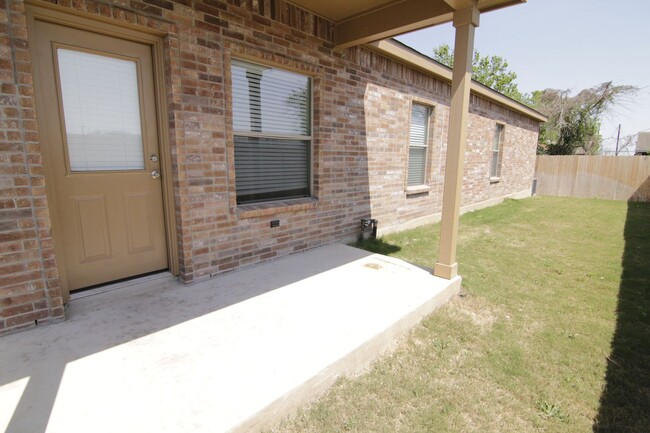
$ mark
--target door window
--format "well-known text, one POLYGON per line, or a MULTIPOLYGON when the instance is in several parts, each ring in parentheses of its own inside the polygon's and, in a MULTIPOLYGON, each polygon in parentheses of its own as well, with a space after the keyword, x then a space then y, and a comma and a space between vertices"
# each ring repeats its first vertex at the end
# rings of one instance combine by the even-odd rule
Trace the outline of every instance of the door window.
POLYGON ((57 48, 57 55, 69 164, 71 172, 97 171, 144 170, 143 144, 139 95, 137 62, 62 48, 57 48))

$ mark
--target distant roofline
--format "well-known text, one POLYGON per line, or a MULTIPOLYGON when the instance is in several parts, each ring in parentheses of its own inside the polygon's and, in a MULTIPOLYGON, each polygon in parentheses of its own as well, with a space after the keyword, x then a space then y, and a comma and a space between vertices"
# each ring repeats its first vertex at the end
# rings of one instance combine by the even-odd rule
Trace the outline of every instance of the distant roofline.
MULTIPOLYGON (((392 39, 388 39, 380 41, 366 44, 368 48, 395 59, 451 83, 452 77, 452 69, 428 56, 399 41, 392 39)), ((520 102, 513 99, 472 79, 471 88, 471 92, 522 114, 540 122, 546 122, 548 117, 520 102)))

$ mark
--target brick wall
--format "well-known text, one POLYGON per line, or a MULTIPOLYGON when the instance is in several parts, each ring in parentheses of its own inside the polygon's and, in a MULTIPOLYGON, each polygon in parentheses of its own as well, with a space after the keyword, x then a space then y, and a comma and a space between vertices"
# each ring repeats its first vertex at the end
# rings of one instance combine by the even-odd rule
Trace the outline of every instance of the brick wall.
MULTIPOLYGON (((359 49, 357 59, 359 63, 382 74, 382 80, 369 82, 365 94, 366 130, 369 152, 370 188, 372 216, 380 221, 380 232, 388 232, 441 212, 451 85, 370 51, 359 49), (423 187, 407 188, 408 140, 410 121, 410 109, 413 102, 433 107, 429 128, 426 182, 423 187)), ((531 190, 534 168, 539 124, 530 118, 472 94, 470 100, 470 109, 462 197, 463 206, 520 193, 531 190), (490 166, 494 133, 497 123, 505 125, 502 147, 501 177, 498 182, 490 181, 490 166)))
POLYGON ((36 125, 31 70, 29 59, 25 12, 22 3, 8 0, 0 0, 0 233, 0 333, 63 317, 63 306, 59 284, 45 190, 45 181, 36 125))
MULTIPOLYGON (((217 273, 340 240, 351 240, 359 233, 359 218, 373 216, 387 228, 440 210, 450 92, 448 84, 363 48, 333 51, 331 24, 280 0, 216 1, 122 0, 118 1, 58 0, 60 9, 74 9, 132 26, 154 29, 164 33, 164 68, 168 114, 166 120, 170 135, 180 280, 189 283, 217 273), (313 75, 313 198, 240 207, 236 206, 229 67, 231 59, 242 57, 313 75), (416 194, 406 193, 407 144, 410 107, 412 99, 435 106, 431 123, 427 189, 416 194), (278 219, 281 226, 271 229, 269 221, 278 219)), ((34 324, 34 320, 62 317, 63 311, 52 241, 32 95, 33 91, 24 8, 20 1, 0 0, 0 107, 4 114, 0 128, 0 182, 2 189, 0 224, 2 279, 0 297, 0 327, 6 330, 34 324)), ((528 188, 532 179, 537 126, 532 120, 479 98, 473 97, 464 200, 474 202, 528 188), (490 147, 496 120, 506 124, 502 182, 489 184, 490 147)))
POLYGON ((470 99, 471 107, 468 129, 468 140, 466 152, 465 178, 462 191, 463 197, 462 204, 466 205, 525 191, 530 192, 534 173, 538 132, 538 122, 486 100, 473 95, 470 99), (505 125, 502 146, 501 176, 498 182, 491 183, 489 175, 493 141, 497 122, 505 125))

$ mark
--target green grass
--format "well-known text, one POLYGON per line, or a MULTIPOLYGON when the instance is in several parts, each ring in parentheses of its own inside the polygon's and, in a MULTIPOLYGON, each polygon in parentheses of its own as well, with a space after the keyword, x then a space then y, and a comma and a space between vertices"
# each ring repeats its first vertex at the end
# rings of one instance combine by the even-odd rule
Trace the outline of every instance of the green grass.
MULTIPOLYGON (((366 374, 354 379, 342 379, 321 398, 271 431, 276 432, 536 432, 650 432, 650 209, 650 204, 537 197, 504 204, 464 215, 461 219, 458 259, 463 280, 462 294, 419 324, 392 354, 376 362, 366 374)), ((432 267, 437 253, 439 226, 427 226, 367 242, 359 246, 432 267)))

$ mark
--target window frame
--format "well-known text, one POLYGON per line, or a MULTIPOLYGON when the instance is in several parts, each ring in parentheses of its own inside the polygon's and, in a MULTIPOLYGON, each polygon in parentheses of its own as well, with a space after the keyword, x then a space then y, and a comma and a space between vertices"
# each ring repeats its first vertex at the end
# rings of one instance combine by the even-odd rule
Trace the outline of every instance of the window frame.
POLYGON ((232 179, 235 183, 232 191, 234 196, 233 203, 237 209, 257 208, 261 205, 278 203, 280 206, 292 201, 301 202, 312 199, 314 195, 313 179, 314 175, 314 157, 315 147, 314 124, 315 77, 312 72, 299 69, 262 61, 260 59, 237 55, 229 58, 228 67, 228 72, 230 80, 230 94, 228 110, 231 114, 231 119, 229 123, 232 146, 232 179), (308 120, 307 128, 310 135, 294 135, 278 133, 269 133, 254 131, 243 131, 235 128, 234 111, 235 98, 234 89, 233 67, 243 63, 302 76, 308 80, 307 110, 308 120), (237 144, 236 143, 237 137, 254 138, 278 140, 306 141, 308 147, 306 169, 307 192, 303 195, 282 196, 240 201, 237 192, 237 184, 236 161, 235 157, 237 144))
POLYGON ((505 124, 501 123, 496 123, 493 135, 490 153, 490 158, 489 177, 491 182, 498 182, 501 178, 503 151, 503 146, 505 139, 505 124))
POLYGON ((429 182, 429 163, 430 157, 429 157, 431 145, 431 119, 435 109, 434 105, 415 99, 413 99, 410 104, 408 137, 407 142, 407 155, 406 178, 406 187, 407 191, 418 191, 427 186, 429 182), (416 105, 426 109, 426 124, 424 128, 425 136, 423 145, 413 145, 411 142, 411 131, 413 124, 413 109, 416 105), (425 148, 422 171, 422 182, 415 183, 411 183, 410 178, 411 157, 410 152, 412 147, 421 149, 425 148))

